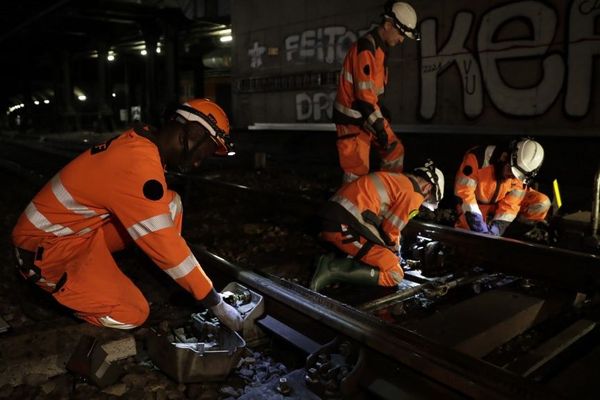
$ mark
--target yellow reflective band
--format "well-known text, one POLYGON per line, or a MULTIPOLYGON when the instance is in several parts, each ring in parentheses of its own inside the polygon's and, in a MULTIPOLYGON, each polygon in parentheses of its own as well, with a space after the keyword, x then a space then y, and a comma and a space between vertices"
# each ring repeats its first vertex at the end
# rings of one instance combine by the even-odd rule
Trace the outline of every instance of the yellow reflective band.
POLYGON ((554 199, 556 204, 557 210, 561 208, 562 204, 561 196, 560 194, 559 185, 557 179, 554 179, 553 181, 554 199))
POLYGON ((408 216, 408 220, 410 220, 417 215, 419 211, 417 210, 419 209, 415 209, 410 212, 408 216))

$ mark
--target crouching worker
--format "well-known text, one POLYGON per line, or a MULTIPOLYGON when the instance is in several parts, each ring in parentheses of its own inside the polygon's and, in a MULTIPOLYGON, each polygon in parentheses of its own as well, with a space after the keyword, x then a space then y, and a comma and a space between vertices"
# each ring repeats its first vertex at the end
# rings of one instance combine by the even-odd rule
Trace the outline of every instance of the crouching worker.
POLYGON ((434 210, 443 196, 444 188, 444 177, 441 171, 434 166, 432 162, 428 162, 424 167, 417 168, 410 173, 375 172, 361 177, 341 188, 326 204, 319 214, 323 220, 323 229, 320 234, 323 239, 333 244, 349 257, 340 259, 332 255, 323 255, 318 258, 315 272, 310 285, 311 290, 319 291, 328 285, 337 282, 344 282, 359 285, 396 286, 403 278, 404 274, 400 264, 400 233, 412 217, 417 214, 421 205, 434 210))
POLYGON ((211 154, 227 155, 229 151, 229 122, 223 110, 213 102, 203 99, 196 99, 180 105, 160 130, 141 128, 131 129, 101 145, 97 145, 75 158, 48 182, 26 207, 12 233, 18 269, 25 278, 51 294, 58 302, 74 311, 76 316, 94 325, 120 329, 130 329, 141 325, 149 315, 149 304, 133 282, 120 271, 111 254, 134 242, 168 275, 217 316, 226 325, 237 331, 241 326, 241 317, 236 309, 225 303, 181 236, 182 208, 179 195, 167 188, 164 169, 185 171, 198 166, 211 154))

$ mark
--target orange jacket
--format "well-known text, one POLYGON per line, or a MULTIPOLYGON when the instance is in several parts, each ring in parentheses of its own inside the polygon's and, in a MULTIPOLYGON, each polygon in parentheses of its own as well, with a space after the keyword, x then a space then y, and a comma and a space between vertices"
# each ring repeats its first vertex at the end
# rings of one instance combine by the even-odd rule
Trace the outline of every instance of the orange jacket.
POLYGON ((181 204, 170 204, 165 195, 166 185, 163 166, 157 146, 153 142, 153 137, 148 131, 131 129, 103 144, 95 146, 74 159, 49 181, 33 199, 19 219, 12 233, 13 245, 33 252, 40 246, 50 246, 58 241, 90 235, 108 221, 117 220, 125 227, 134 241, 158 266, 198 300, 205 299, 209 295, 214 298, 212 284, 174 225, 169 207, 181 207, 181 204))
POLYGON ((325 219, 352 226, 364 237, 378 244, 386 246, 395 251, 399 251, 400 235, 402 229, 417 212, 424 199, 417 183, 411 178, 401 173, 381 172, 373 172, 345 185, 330 199, 330 208, 321 213, 325 219))
POLYGON ((481 212, 480 205, 494 205, 495 212, 488 225, 497 224, 501 226, 501 231, 511 222, 515 219, 519 211, 520 205, 525 193, 523 182, 515 178, 504 179, 498 175, 503 171, 496 171, 495 162, 502 153, 502 149, 496 146, 479 146, 468 151, 465 155, 455 178, 455 194, 461 201, 459 212, 465 213, 470 230, 488 233, 486 227, 478 222, 486 222, 488 217, 481 212))
POLYGON ((343 63, 333 114, 333 122, 338 125, 352 125, 363 126, 373 133, 382 132, 386 129, 390 129, 382 113, 379 103, 379 96, 383 95, 387 81, 387 68, 386 64, 387 46, 380 38, 376 31, 372 31, 361 38, 352 45, 343 63))

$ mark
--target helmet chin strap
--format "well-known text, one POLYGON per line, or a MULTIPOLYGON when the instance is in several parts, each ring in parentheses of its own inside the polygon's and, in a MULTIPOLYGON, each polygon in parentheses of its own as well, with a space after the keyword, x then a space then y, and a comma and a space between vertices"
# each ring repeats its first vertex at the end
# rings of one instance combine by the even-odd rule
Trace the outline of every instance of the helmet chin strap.
POLYGON ((189 131, 185 123, 182 128, 183 132, 183 147, 181 153, 180 161, 177 167, 180 173, 185 173, 191 170, 193 166, 192 163, 193 156, 198 149, 205 143, 207 139, 210 139, 209 134, 205 132, 202 138, 195 143, 190 149, 189 144, 189 131))

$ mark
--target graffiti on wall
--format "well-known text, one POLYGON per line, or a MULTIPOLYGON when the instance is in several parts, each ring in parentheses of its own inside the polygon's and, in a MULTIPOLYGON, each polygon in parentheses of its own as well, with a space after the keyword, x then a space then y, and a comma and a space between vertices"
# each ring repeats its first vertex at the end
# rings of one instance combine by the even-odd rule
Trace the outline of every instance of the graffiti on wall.
POLYGON ((259 43, 255 41, 252 47, 248 50, 248 54, 250 58, 250 67, 253 68, 258 68, 263 64, 262 57, 266 50, 266 46, 261 46, 259 43))
POLYGON ((335 92, 322 92, 310 93, 304 92, 296 95, 296 118, 298 122, 304 122, 313 121, 317 122, 322 121, 331 121, 333 106, 336 94, 335 92))
POLYGON ((600 14, 600 0, 574 0, 568 12, 568 38, 564 54, 549 49, 556 39, 558 20, 557 12, 545 3, 530 0, 511 3, 489 10, 482 16, 479 28, 475 32, 476 51, 468 49, 466 43, 473 28, 474 14, 467 11, 458 12, 455 16, 450 34, 444 44, 439 46, 437 40, 437 21, 433 19, 424 19, 421 24, 422 35, 421 50, 421 98, 419 113, 422 118, 430 119, 435 116, 438 97, 437 93, 438 81, 444 73, 454 67, 461 79, 462 105, 465 115, 473 119, 483 114, 485 94, 497 109, 508 115, 523 117, 537 116, 546 113, 564 91, 564 109, 568 116, 581 117, 587 114, 592 96, 591 86, 595 56, 600 55, 600 35, 595 34, 595 20, 600 14), (512 71, 518 71, 522 61, 532 62, 542 72, 527 85, 513 86, 502 73, 501 65, 514 64, 512 71), (527 26, 530 32, 526 37, 498 40, 499 34, 512 23, 527 26))

